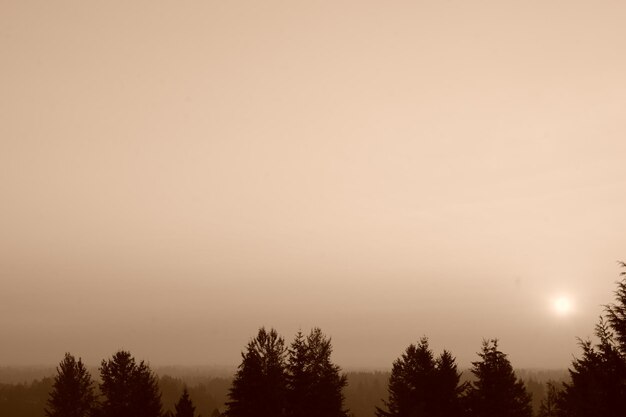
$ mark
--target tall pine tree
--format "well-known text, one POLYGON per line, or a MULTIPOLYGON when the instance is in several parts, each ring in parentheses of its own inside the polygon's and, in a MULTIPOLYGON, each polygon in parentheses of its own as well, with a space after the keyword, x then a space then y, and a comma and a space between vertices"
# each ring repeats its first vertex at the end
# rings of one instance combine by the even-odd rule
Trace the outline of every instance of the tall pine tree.
POLYGON ((440 356, 436 359, 435 364, 436 371, 434 385, 434 401, 437 407, 433 407, 432 414, 433 417, 454 417, 461 416, 463 411, 461 400, 467 388, 467 384, 460 383, 461 374, 458 370, 455 359, 450 352, 444 350, 440 356))
POLYGON ((483 341, 482 351, 478 354, 482 360, 473 362, 472 372, 476 378, 470 387, 468 395, 469 412, 472 417, 532 417, 531 398, 522 381, 518 380, 506 355, 498 349, 498 340, 483 341))
POLYGON ((117 351, 109 361, 103 360, 100 369, 102 382, 99 387, 104 397, 102 405, 102 417, 161 417, 162 411, 161 396, 157 379, 147 364, 142 361, 138 364, 128 351, 117 351))
POLYGON ((626 358, 626 263, 620 261, 619 264, 625 271, 620 272, 621 280, 617 284, 617 289, 614 293, 616 302, 605 306, 605 310, 609 326, 614 333, 616 344, 622 356, 626 358))
POLYGON ((57 368, 57 375, 55 376, 53 388, 49 395, 48 403, 45 412, 48 417, 89 417, 93 415, 95 408, 96 402, 93 383, 91 376, 80 359, 76 360, 70 353, 66 353, 64 358, 57 368))
MULTIPOLYGON (((622 279, 617 283, 618 287, 615 292, 616 302, 605 306, 605 317, 601 316, 594 332, 597 339, 595 344, 590 340, 578 340, 582 350, 582 357, 574 359, 572 366, 569 370, 571 381, 565 384, 558 403, 565 417, 623 417, 626 407, 626 270, 620 273, 622 279)), ((626 263, 620 262, 621 268, 626 268, 626 263)))
POLYGON ((314 328, 306 338, 299 331, 289 350, 289 357, 287 365, 287 415, 293 417, 344 417, 348 415, 343 405, 344 401, 343 390, 347 383, 346 376, 341 373, 340 367, 332 363, 331 358, 332 349, 331 340, 325 336, 319 328, 314 328))
POLYGON ((428 339, 424 336, 417 345, 411 344, 398 360, 394 362, 388 386, 388 400, 384 402, 387 411, 377 407, 376 416, 381 417, 436 417, 440 416, 453 417, 460 415, 461 411, 460 397, 465 387, 460 381, 460 374, 457 370, 455 360, 449 352, 445 351, 436 360, 429 346, 428 339))
POLYGON ((249 342, 244 353, 242 351, 242 362, 239 366, 230 390, 225 414, 229 417, 280 417, 286 414, 286 383, 285 362, 286 350, 284 340, 273 328, 269 332, 261 327, 256 337, 249 342))

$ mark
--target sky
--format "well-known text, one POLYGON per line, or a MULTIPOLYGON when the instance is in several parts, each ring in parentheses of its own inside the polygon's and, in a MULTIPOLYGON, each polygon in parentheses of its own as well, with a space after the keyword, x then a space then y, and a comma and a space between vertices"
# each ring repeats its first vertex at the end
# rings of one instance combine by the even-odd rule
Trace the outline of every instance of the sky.
POLYGON ((67 350, 93 365, 122 347, 155 365, 238 365, 245 345, 261 326, 274 327, 290 342, 296 332, 318 326, 333 339, 333 359, 344 368, 388 368, 407 346, 426 334, 435 352, 448 348, 463 368, 475 360, 483 338, 497 338, 515 367, 565 368, 579 351, 575 337, 590 337, 604 304, 611 302, 620 270, 616 261, 626 259, 626 25, 626 3, 619 1, 276 1, 0 1, 0 365, 55 364, 67 350))

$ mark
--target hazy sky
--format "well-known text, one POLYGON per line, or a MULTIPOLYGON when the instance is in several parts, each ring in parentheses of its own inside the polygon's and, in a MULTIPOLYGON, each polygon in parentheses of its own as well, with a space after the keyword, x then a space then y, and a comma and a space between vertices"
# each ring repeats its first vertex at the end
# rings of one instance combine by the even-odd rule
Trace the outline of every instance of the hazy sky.
POLYGON ((578 351, 575 336, 590 336, 603 304, 611 301, 619 271, 616 261, 626 259, 626 1, 584 1, 303 1, 50 1, 0 0, 0 364, 57 363, 67 350, 94 364, 123 347, 154 364, 238 364, 243 347, 261 325, 275 326, 289 341, 297 330, 319 326, 333 338, 335 360, 344 367, 388 367, 410 343, 427 334, 434 349, 448 348, 467 367, 484 337, 499 337, 514 366, 566 367, 578 351), (572 314, 557 316, 550 305, 561 294, 573 302, 572 314))

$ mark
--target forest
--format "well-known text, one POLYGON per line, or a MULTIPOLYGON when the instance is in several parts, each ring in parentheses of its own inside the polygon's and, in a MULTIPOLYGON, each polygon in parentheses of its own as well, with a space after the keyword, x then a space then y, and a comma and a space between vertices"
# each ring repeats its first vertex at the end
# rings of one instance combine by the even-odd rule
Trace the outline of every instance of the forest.
POLYGON ((579 340, 581 354, 574 358, 566 374, 552 373, 543 374, 515 371, 506 354, 500 350, 497 339, 484 340, 470 369, 461 371, 450 351, 432 352, 427 336, 408 346, 394 362, 390 372, 345 372, 331 360, 332 341, 317 327, 307 334, 299 332, 289 344, 275 329, 261 328, 243 349, 241 362, 232 378, 210 376, 190 378, 159 375, 144 361, 135 359, 130 352, 122 350, 103 360, 97 370, 89 370, 81 360, 68 352, 57 367, 55 375, 25 383, 0 383, 0 415, 16 417, 288 417, 582 417, 623 417, 626 409, 626 263, 619 263, 623 269, 614 294, 614 301, 606 305, 594 330, 595 339, 579 340))

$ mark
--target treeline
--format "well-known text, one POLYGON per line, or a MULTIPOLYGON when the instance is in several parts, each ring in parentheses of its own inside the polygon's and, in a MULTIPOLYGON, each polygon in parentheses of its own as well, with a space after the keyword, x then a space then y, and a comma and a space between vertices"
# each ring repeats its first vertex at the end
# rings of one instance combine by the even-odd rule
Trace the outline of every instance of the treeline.
MULTIPOLYGON (((159 368, 155 371, 160 374, 159 385, 164 410, 174 410, 174 405, 178 400, 184 387, 188 387, 189 395, 196 407, 197 414, 205 417, 210 416, 215 409, 224 410, 224 405, 228 399, 228 392, 232 382, 232 377, 218 376, 227 374, 225 371, 205 368, 201 369, 191 368, 159 368)), ((44 411, 54 379, 50 377, 41 377, 55 372, 42 369, 36 372, 21 373, 19 368, 9 369, 10 378, 6 378, 4 370, 0 370, 0 387, 0 416, 37 417, 45 417, 44 411)), ((346 408, 356 417, 375 417, 375 408, 383 405, 382 401, 387 398, 387 387, 390 375, 390 371, 346 371, 348 384, 344 389, 346 408)), ((566 381, 566 371, 521 370, 516 372, 524 381, 526 387, 533 399, 533 409, 536 411, 546 395, 546 381, 566 381)), ((470 382, 471 372, 464 371, 461 376, 463 382, 470 382)), ((97 367, 88 369, 97 376, 97 367)))
MULTIPOLYGON (((497 339, 484 340, 476 361, 472 363, 470 379, 462 378, 454 356, 447 350, 435 355, 426 337, 409 346, 393 364, 392 370, 385 382, 387 395, 369 404, 376 417, 530 417, 534 414, 538 417, 624 417, 626 412, 626 270, 615 292, 615 302, 605 306, 595 330, 596 340, 580 340, 582 356, 573 360, 567 382, 551 382, 542 387, 543 396, 534 413, 529 388, 532 384, 524 384, 515 372, 505 353, 500 350, 497 339)), ((208 417, 349 417, 356 414, 346 407, 346 392, 354 391, 354 387, 347 388, 347 375, 331 361, 332 347, 330 339, 317 327, 307 335, 299 332, 290 345, 273 329, 261 328, 242 353, 242 360, 228 389, 223 409, 213 408, 208 417)), ((81 360, 68 353, 58 367, 54 380, 46 379, 32 385, 30 391, 47 390, 49 394, 45 405, 33 397, 32 407, 43 407, 47 417, 199 417, 192 398, 203 398, 203 394, 170 379, 178 391, 174 407, 164 412, 163 395, 164 379, 160 381, 144 361, 137 362, 128 351, 119 351, 99 366, 99 384, 95 383, 81 360)), ((0 408, 6 396, 13 394, 0 389, 0 408)), ((11 416, 21 417, 17 412, 11 416)))

